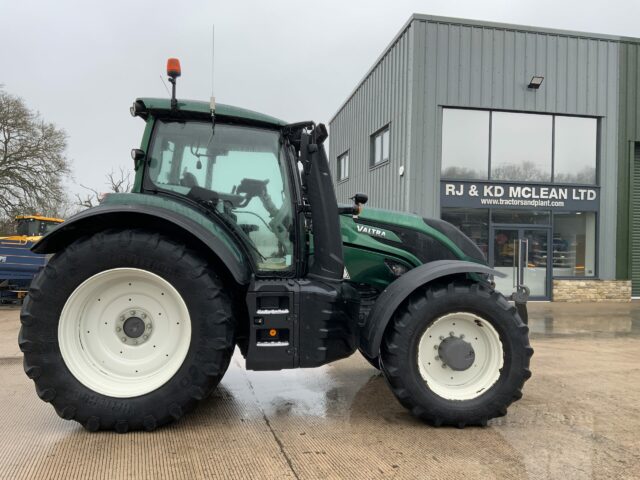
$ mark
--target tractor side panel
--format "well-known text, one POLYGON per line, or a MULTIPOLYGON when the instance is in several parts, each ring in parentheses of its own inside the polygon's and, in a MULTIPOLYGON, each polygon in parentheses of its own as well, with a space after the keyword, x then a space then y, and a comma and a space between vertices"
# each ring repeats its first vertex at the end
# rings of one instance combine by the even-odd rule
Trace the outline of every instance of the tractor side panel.
POLYGON ((275 370, 301 367, 305 368, 316 367, 351 355, 358 346, 358 334, 357 319, 359 307, 359 299, 357 291, 348 282, 304 279, 274 280, 253 280, 246 297, 250 324, 247 342, 246 367, 252 370, 275 370))

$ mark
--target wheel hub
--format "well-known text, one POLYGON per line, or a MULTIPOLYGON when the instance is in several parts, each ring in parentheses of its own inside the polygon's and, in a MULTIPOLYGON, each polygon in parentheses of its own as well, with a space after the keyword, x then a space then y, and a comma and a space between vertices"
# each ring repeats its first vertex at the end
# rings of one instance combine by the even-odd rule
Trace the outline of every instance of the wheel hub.
POLYGON ((126 319, 123 325, 124 334, 133 339, 140 337, 143 333, 146 327, 144 321, 138 317, 133 316, 126 319))
POLYGON ((146 309, 136 306, 129 308, 119 314, 115 323, 115 333, 121 342, 127 345, 134 346, 138 346, 144 344, 150 337, 154 329, 154 323, 151 316, 146 309))
POLYGON ((475 360, 475 352, 471 344, 459 337, 451 336, 446 338, 439 344, 438 351, 438 355, 445 365, 456 371, 462 371, 466 370, 472 366, 475 360))

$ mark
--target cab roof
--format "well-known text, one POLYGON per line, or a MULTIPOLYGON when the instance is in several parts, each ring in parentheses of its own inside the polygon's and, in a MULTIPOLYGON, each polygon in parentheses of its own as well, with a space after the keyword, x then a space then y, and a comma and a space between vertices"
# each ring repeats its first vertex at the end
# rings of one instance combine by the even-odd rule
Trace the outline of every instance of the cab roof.
MULTIPOLYGON (((277 118, 247 109, 224 104, 216 103, 215 116, 222 116, 246 121, 252 123, 259 123, 272 125, 280 128, 288 123, 277 118)), ((209 102, 183 99, 178 99, 178 110, 183 114, 193 114, 197 116, 205 115, 210 117, 210 106, 209 102)), ((135 101, 142 103, 147 112, 154 113, 171 112, 170 98, 139 98, 135 101)), ((143 118, 146 117, 142 114, 143 118)))

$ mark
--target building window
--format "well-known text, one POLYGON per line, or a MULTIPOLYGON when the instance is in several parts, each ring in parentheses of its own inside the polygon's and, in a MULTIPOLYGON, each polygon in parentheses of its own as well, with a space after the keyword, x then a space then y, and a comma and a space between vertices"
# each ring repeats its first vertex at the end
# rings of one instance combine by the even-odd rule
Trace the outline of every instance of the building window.
POLYGON ((597 120, 593 118, 555 116, 554 156, 554 181, 562 183, 573 183, 594 185, 596 181, 597 135, 597 120))
POLYGON ((493 112, 491 122, 491 178, 495 180, 510 181, 551 182, 553 129, 553 117, 549 115, 500 112, 493 112))
POLYGON ((349 153, 348 151, 337 157, 337 180, 342 181, 347 179, 349 175, 349 153))
POLYGON ((598 122, 596 118, 557 115, 448 108, 443 108, 441 179, 456 180, 492 180, 508 182, 563 183, 586 185, 597 185, 597 158, 598 122))
POLYGON ((596 213, 592 212, 556 212, 553 216, 553 276, 558 277, 591 277, 595 276, 596 213))
POLYGON ((443 109, 442 157, 442 177, 449 179, 488 179, 489 145, 489 111, 457 109, 443 109))
POLYGON ((378 131, 371 136, 371 166, 375 166, 389 161, 389 124, 382 129, 378 131))

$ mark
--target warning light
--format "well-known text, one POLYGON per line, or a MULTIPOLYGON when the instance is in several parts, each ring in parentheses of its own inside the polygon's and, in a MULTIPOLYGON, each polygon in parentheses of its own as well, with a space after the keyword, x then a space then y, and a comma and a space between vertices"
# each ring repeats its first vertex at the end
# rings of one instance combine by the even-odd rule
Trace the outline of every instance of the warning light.
POLYGON ((277 330, 275 329, 270 329, 269 332, 269 336, 271 337, 275 337, 277 334, 277 330))
POLYGON ((169 58, 167 61, 167 75, 170 77, 175 79, 181 75, 181 69, 179 59, 175 58, 169 58))

